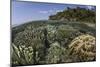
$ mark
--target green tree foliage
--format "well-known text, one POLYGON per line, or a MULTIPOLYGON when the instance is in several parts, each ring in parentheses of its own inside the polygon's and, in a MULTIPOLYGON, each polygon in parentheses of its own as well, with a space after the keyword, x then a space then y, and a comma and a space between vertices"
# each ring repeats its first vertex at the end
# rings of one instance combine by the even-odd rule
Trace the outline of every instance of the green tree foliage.
POLYGON ((74 21, 81 21, 90 22, 94 22, 95 24, 96 19, 95 21, 96 15, 95 11, 83 8, 78 7, 76 8, 70 8, 68 7, 67 9, 61 12, 57 12, 57 14, 49 16, 49 19, 52 20, 61 20, 74 21))

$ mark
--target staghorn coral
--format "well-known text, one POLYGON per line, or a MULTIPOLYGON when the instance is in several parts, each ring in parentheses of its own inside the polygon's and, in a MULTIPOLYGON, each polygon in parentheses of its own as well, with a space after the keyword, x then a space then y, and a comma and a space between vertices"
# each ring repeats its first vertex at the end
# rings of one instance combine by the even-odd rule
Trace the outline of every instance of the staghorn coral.
MULTIPOLYGON (((92 37, 90 38, 89 36, 89 41, 87 35, 85 35, 79 39, 80 38, 76 36, 87 34, 95 36, 95 29, 94 27, 90 27, 85 24, 83 23, 85 22, 71 22, 67 23, 66 21, 48 21, 50 20, 44 22, 48 22, 46 23, 43 22, 45 21, 38 21, 36 22, 34 21, 30 23, 30 22, 27 24, 12 28, 13 30, 12 37, 12 41, 13 45, 11 45, 12 55, 11 55, 13 59, 12 60, 12 65, 33 65, 43 64, 56 63, 73 62, 82 61, 86 61, 95 60, 95 51, 94 47, 96 45, 92 46, 92 49, 91 48, 91 44, 90 46, 88 45, 87 44, 96 43, 94 42, 90 42, 90 39, 92 39, 92 37), (32 47, 32 56, 29 56, 33 58, 31 60, 30 63, 28 58, 27 58, 31 52, 26 48, 32 47), (75 49, 73 46, 71 48, 71 44, 77 44, 75 49), (82 46, 82 50, 79 46, 78 47, 77 46, 77 45, 81 44, 80 46, 82 46), (83 39, 83 37, 85 37, 88 39, 83 39), (94 53, 90 51, 93 50, 94 50, 94 52, 94 53), (78 39, 73 39, 76 37, 78 39), (79 50, 74 50, 77 48, 79 50), (83 44, 85 44, 87 45, 82 45, 83 44), (25 52, 25 53, 23 52, 24 50, 25 52), (28 51, 29 53, 29 54, 27 53, 28 51), (20 51, 23 50, 22 52, 20 51), (79 41, 80 43, 78 43, 79 41), (88 56, 89 54, 89 58, 88 56), (86 42, 88 43, 85 43, 86 42)), ((93 41, 95 41, 94 39, 93 41)))
POLYGON ((53 42, 48 50, 48 53, 46 57, 47 64, 48 63, 56 63, 65 62, 66 56, 66 50, 63 46, 62 48, 58 42, 54 42, 54 44, 53 42))
POLYGON ((70 45, 69 44, 70 54, 71 55, 73 60, 76 61, 92 61, 96 59, 96 50, 95 37, 92 36, 87 34, 88 35, 81 35, 77 37, 73 40, 72 41, 70 45))
POLYGON ((12 64, 19 65, 32 64, 33 64, 34 60, 33 59, 33 48, 31 46, 27 47, 23 45, 22 45, 18 47, 13 44, 12 44, 11 48, 12 50, 11 55, 12 53, 12 64))

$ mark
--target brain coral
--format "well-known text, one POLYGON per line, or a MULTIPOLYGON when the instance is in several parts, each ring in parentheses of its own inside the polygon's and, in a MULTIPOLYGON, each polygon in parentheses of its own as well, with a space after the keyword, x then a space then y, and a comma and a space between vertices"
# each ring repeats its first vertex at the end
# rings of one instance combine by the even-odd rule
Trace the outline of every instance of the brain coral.
POLYGON ((87 35, 81 35, 77 37, 73 40, 72 41, 70 45, 69 44, 70 54, 71 55, 74 57, 76 56, 79 61, 90 61, 95 60, 96 56, 96 48, 95 37, 94 37, 90 35, 86 34, 87 35))

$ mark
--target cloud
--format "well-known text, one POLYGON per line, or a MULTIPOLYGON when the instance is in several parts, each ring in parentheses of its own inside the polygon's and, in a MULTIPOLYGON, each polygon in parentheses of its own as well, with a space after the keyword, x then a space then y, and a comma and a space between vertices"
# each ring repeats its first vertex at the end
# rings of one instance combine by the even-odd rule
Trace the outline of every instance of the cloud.
POLYGON ((94 6, 87 6, 87 8, 91 10, 93 7, 94 6))
POLYGON ((43 14, 54 13, 60 12, 64 10, 41 10, 43 11, 39 11, 39 13, 43 14))
POLYGON ((46 14, 49 12, 47 11, 39 11, 39 13, 46 14))
POLYGON ((55 11, 51 10, 43 10, 41 11, 38 12, 44 14, 50 13, 53 13, 55 11))
POLYGON ((57 10, 54 12, 62 12, 64 10, 57 10))

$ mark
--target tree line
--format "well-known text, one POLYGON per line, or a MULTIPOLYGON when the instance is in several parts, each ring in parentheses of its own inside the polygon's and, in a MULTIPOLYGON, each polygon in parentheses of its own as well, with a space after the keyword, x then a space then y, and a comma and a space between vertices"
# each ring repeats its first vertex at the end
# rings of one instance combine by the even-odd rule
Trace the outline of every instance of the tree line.
POLYGON ((62 11, 63 12, 58 12, 54 15, 50 15, 49 18, 49 20, 60 20, 73 21, 82 21, 91 22, 95 22, 96 21, 95 17, 96 19, 96 11, 92 9, 81 8, 81 7, 72 8, 66 7, 68 8, 62 11))

